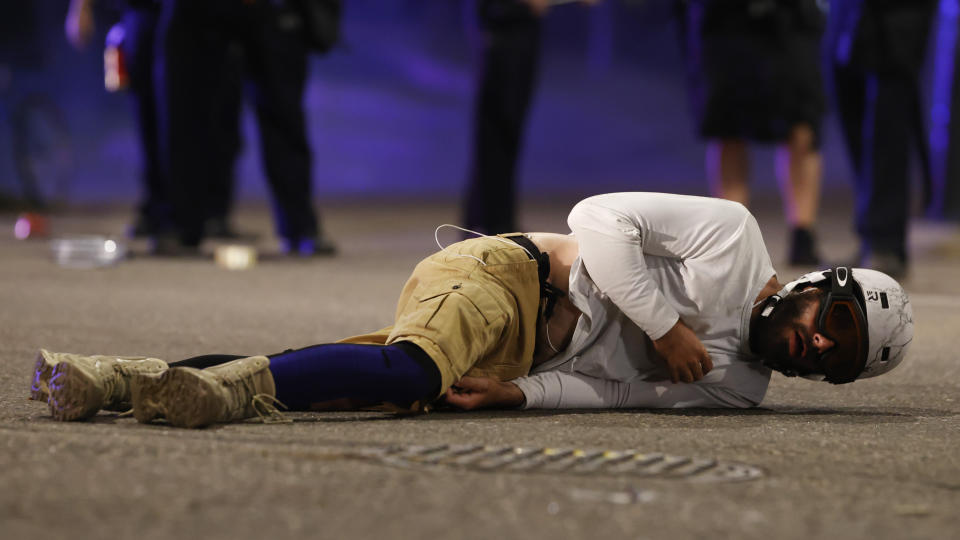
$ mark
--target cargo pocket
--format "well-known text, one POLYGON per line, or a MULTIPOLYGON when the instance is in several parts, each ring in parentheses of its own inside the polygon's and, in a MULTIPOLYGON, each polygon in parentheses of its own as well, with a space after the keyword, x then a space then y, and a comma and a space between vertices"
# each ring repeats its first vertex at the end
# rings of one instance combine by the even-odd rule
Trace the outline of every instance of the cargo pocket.
MULTIPOLYGON (((424 327, 430 327, 448 302, 457 305, 452 308, 461 314, 466 321, 478 322, 482 319, 483 324, 488 325, 496 312, 491 313, 489 306, 486 313, 484 312, 482 296, 487 294, 474 284, 465 285, 462 281, 451 281, 440 287, 434 288, 418 301, 427 310, 432 312, 424 323, 424 327), (475 318, 479 316, 479 321, 475 318)), ((436 325, 443 326, 449 324, 444 321, 438 321, 436 325)), ((450 309, 446 309, 445 315, 449 313, 450 309)))
POLYGON ((391 340, 408 336, 420 336, 430 340, 438 346, 450 362, 450 371, 455 378, 462 376, 498 344, 507 315, 487 291, 477 284, 461 280, 451 280, 433 285, 424 291, 415 293, 417 300, 396 322, 391 340))

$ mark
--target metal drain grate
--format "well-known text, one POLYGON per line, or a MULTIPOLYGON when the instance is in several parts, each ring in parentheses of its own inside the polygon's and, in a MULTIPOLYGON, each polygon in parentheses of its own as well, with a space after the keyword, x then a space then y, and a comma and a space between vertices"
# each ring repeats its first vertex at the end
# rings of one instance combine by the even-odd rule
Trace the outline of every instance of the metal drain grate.
POLYGON ((764 476, 764 471, 760 468, 739 463, 669 455, 660 453, 643 453, 632 450, 593 450, 472 445, 446 445, 424 446, 413 445, 362 449, 359 456, 399 467, 439 467, 456 468, 488 472, 541 473, 586 475, 633 476, 684 479, 699 481, 727 482, 752 480, 764 476))

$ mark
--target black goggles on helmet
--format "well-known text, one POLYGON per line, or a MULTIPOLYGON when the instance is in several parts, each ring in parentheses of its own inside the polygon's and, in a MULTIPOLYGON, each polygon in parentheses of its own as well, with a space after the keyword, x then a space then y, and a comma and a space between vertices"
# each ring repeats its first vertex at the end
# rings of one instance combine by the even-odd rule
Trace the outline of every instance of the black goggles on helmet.
POLYGON ((819 355, 819 365, 827 381, 836 384, 850 383, 862 373, 866 363, 869 343, 867 322, 862 305, 857 296, 851 270, 847 267, 837 267, 830 272, 830 287, 824 300, 821 305, 816 319, 817 331, 834 342, 834 346, 819 355))

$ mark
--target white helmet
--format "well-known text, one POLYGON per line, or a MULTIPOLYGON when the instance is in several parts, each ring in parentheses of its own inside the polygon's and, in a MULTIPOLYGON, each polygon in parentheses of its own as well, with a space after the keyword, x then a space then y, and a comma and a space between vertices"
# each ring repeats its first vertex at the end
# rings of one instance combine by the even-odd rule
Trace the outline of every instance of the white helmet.
POLYGON ((839 385, 858 379, 876 376, 891 370, 903 361, 913 337, 913 313, 907 294, 898 282, 884 273, 870 269, 838 267, 834 269, 808 273, 789 283, 773 297, 761 312, 761 317, 768 317, 782 298, 795 289, 816 286, 825 290, 826 296, 820 307, 816 320, 818 330, 835 342, 836 346, 821 355, 821 365, 826 373, 804 376, 812 379, 828 381, 839 385))

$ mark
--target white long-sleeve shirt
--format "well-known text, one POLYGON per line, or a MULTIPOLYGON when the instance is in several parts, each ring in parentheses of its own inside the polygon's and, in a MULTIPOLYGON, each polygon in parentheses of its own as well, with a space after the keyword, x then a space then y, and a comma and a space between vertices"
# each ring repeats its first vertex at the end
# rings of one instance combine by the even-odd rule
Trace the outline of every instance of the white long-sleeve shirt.
POLYGON ((582 312, 568 348, 532 370, 530 375, 512 381, 524 392, 527 408, 591 408, 752 407, 762 402, 771 374, 749 350, 749 320, 754 301, 774 272, 755 218, 740 204, 717 199, 654 193, 616 193, 591 197, 575 205, 567 221, 579 244, 579 256, 571 267, 568 298, 582 312), (668 374, 651 341, 664 335, 681 317, 694 332, 710 355, 715 368, 696 383, 670 383, 668 374))

